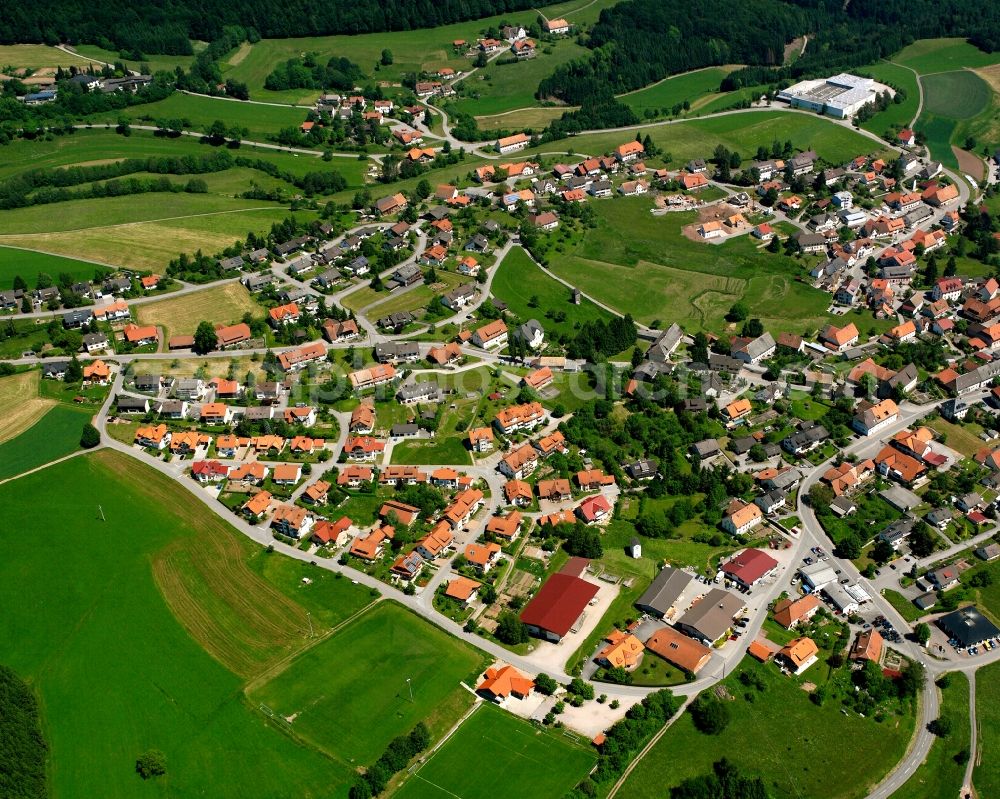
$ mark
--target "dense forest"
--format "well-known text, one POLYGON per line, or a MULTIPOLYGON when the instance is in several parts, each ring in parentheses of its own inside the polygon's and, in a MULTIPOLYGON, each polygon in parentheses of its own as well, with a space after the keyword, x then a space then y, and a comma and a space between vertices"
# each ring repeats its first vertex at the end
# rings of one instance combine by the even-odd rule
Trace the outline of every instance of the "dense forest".
POLYGON ((9 668, 0 665, 0 795, 8 799, 44 799, 47 795, 45 769, 47 747, 41 733, 36 699, 28 686, 9 668))
POLYGON ((191 54, 190 39, 215 41, 229 25, 253 27, 264 37, 275 38, 433 28, 441 25, 534 7, 532 0, 327 0, 321 3, 313 0, 286 0, 278 4, 267 0, 244 0, 238 3, 215 0, 111 0, 99 3, 86 3, 81 0, 52 0, 46 3, 7 3, 0 19, 0 43, 96 43, 111 49, 122 49, 144 53, 191 54))

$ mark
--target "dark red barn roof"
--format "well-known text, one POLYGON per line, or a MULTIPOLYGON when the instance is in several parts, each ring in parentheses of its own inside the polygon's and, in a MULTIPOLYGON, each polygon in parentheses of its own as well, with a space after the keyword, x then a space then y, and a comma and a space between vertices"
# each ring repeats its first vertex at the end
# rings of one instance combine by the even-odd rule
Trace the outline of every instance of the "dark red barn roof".
POLYGON ((520 617, 523 622, 561 637, 565 636, 598 591, 597 586, 577 577, 562 573, 556 573, 551 576, 523 610, 520 617))
POLYGON ((747 549, 722 566, 722 571, 746 585, 751 586, 764 575, 779 565, 776 560, 762 551, 755 549, 747 549))

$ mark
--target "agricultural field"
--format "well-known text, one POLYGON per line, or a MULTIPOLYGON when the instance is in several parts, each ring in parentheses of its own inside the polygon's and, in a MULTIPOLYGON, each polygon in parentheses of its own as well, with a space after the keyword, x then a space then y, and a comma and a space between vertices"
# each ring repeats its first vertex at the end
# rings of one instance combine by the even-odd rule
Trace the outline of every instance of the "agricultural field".
POLYGON ((539 46, 536 57, 509 64, 496 63, 509 56, 501 56, 462 82, 464 96, 455 103, 457 110, 476 116, 492 115, 538 105, 535 93, 541 80, 549 76, 557 67, 585 55, 590 52, 569 37, 550 45, 546 44, 539 46))
POLYGON ((448 799, 454 797, 465 799, 519 799, 526 796, 543 797, 562 797, 585 776, 594 763, 594 754, 569 735, 560 735, 558 731, 538 728, 511 714, 489 705, 483 705, 470 716, 444 745, 430 756, 402 785, 396 796, 400 799, 448 799))
MULTIPOLYGON (((527 25, 537 20, 538 11, 526 10, 438 27, 431 30, 396 31, 385 33, 280 39, 265 39, 250 46, 248 51, 241 49, 230 55, 223 67, 225 77, 247 82, 253 100, 293 103, 311 103, 320 93, 316 90, 293 90, 285 92, 271 92, 263 89, 265 78, 277 65, 289 59, 311 52, 317 53, 321 62, 335 56, 348 58, 374 79, 399 82, 406 73, 436 70, 446 66, 464 72, 471 68, 471 60, 453 50, 452 41, 459 39, 474 42, 486 28, 506 22, 527 25), (391 49, 394 64, 375 69, 383 49, 391 49)), ((548 18, 567 16, 575 25, 586 25, 596 20, 602 8, 614 5, 619 0, 596 0, 588 4, 572 0, 540 9, 548 18)), ((537 80, 530 90, 537 89, 537 80)))
MULTIPOLYGON (((366 315, 374 319, 380 318, 389 314, 404 311, 414 312, 427 307, 437 297, 465 283, 474 282, 474 279, 442 269, 436 270, 438 280, 434 287, 423 283, 407 290, 398 289, 387 295, 380 292, 372 292, 377 302, 366 311, 366 315)), ((354 297, 355 292, 349 296, 354 297)))
POLYGON ((46 68, 68 67, 73 66, 84 67, 91 62, 88 58, 71 54, 51 46, 39 44, 14 44, 12 45, 0 45, 0 68, 12 67, 18 69, 38 70, 46 68))
POLYGON ((924 94, 924 108, 927 113, 959 120, 973 117, 985 110, 990 98, 990 87, 976 73, 966 70, 938 73, 921 78, 924 94))
POLYGON ((676 104, 688 101, 693 108, 698 101, 711 95, 718 94, 721 81, 735 67, 711 67, 703 69, 675 75, 645 88, 619 96, 619 100, 630 107, 639 117, 643 117, 647 110, 659 113, 665 109, 670 110, 676 104))
POLYGON ((224 285, 211 287, 189 294, 151 302, 134 308, 138 323, 158 326, 164 330, 164 339, 177 334, 193 334, 199 323, 204 320, 217 324, 230 324, 239 321, 245 313, 258 314, 263 309, 240 283, 229 283, 224 285))
MULTIPOLYGON (((761 110, 744 112, 704 119, 692 118, 640 129, 644 137, 648 132, 655 144, 672 155, 674 167, 692 158, 710 156, 717 145, 722 144, 746 158, 752 158, 760 145, 770 147, 773 142, 791 140, 799 150, 815 150, 823 160, 839 164, 859 154, 884 153, 878 144, 856 132, 823 118, 811 114, 761 110)), ((597 154, 608 152, 623 142, 635 138, 631 129, 571 137, 567 142, 576 153, 597 154)), ((551 145, 543 145, 538 150, 551 149, 551 145)))
POLYGON ((995 63, 999 60, 996 54, 985 53, 963 39, 954 38, 921 39, 908 46, 893 57, 893 62, 911 68, 921 75, 925 75, 959 69, 984 67, 995 63))
MULTIPOLYGON (((119 52, 112 50, 106 50, 95 45, 79 44, 71 48, 76 52, 87 58, 110 63, 123 62, 128 69, 139 70, 143 64, 147 65, 153 74, 164 70, 173 72, 178 66, 187 71, 193 61, 194 56, 175 56, 158 54, 154 55, 146 55, 142 61, 138 61, 122 58, 119 52)), ((204 48, 205 42, 191 42, 196 53, 204 48)))
MULTIPOLYGON (((289 216, 288 208, 256 201, 229 199, 210 195, 169 193, 89 200, 75 200, 60 204, 57 216, 48 205, 0 212, 0 246, 8 245, 90 259, 111 265, 141 269, 161 270, 181 252, 216 252, 242 238, 250 231, 266 232, 272 224, 289 216), (9 232, 12 228, 22 230, 17 233, 9 232)), ((314 212, 296 212, 296 218, 310 219, 314 212)))
MULTIPOLYGON (((154 131, 133 130, 129 137, 124 137, 104 127, 79 130, 70 135, 56 136, 50 139, 30 141, 18 139, 5 146, 3 152, 6 157, 0 165, 0 180, 31 169, 50 168, 73 165, 93 165, 117 161, 127 158, 141 158, 153 156, 170 156, 199 155, 212 152, 213 146, 195 136, 166 137, 156 135, 154 131)), ((351 181, 354 173, 350 171, 352 163, 359 163, 358 169, 363 171, 364 165, 354 159, 340 158, 328 166, 321 161, 318 152, 315 157, 261 148, 251 145, 243 145, 237 150, 231 151, 234 155, 263 160, 274 164, 284 171, 300 176, 310 171, 335 168, 351 181)))
POLYGON ((383 602, 296 659, 290 666, 266 684, 248 693, 253 706, 263 705, 289 722, 291 732, 327 754, 333 760, 351 769, 374 762, 394 736, 408 732, 419 721, 425 721, 435 739, 450 727, 472 703, 472 695, 459 685, 460 681, 478 674, 483 664, 482 656, 462 642, 417 617, 399 605, 383 602))
POLYGON ((100 265, 61 256, 40 252, 9 247, 0 247, 0 290, 12 289, 14 277, 21 276, 30 288, 34 288, 39 273, 45 273, 55 280, 62 274, 70 274, 75 281, 90 280, 100 269, 100 265))
MULTIPOLYGON (((190 120, 194 129, 205 129, 221 118, 228 126, 240 126, 248 129, 248 138, 264 142, 283 128, 290 127, 298 128, 305 119, 306 113, 305 109, 248 103, 229 99, 198 96, 176 92, 163 100, 129 108, 131 118, 136 121, 152 121, 165 118, 181 118, 190 120)), ((95 115, 94 121, 107 122, 106 115, 95 115)), ((116 122, 116 116, 111 122, 116 122)))
POLYGON ((995 765, 1000 757, 1000 664, 994 663, 979 670, 976 676, 976 712, 978 727, 977 743, 980 753, 980 758, 973 774, 973 781, 977 795, 983 797, 1000 795, 1000 772, 995 765))
POLYGON ((299 744, 267 724, 241 698, 242 680, 206 653, 184 626, 203 636, 221 632, 252 657, 308 627, 303 607, 287 599, 283 589, 244 571, 241 561, 253 547, 191 498, 186 488, 127 457, 107 451, 75 458, 0 488, 0 503, 22 522, 3 531, 5 556, 0 564, 0 599, 5 609, 5 623, 0 629, 0 659, 32 683, 44 712, 49 757, 49 794, 56 799, 93 795, 123 799, 159 795, 164 785, 144 784, 135 772, 135 758, 151 747, 165 752, 171 796, 210 793, 214 797, 280 796, 318 796, 345 790, 352 772, 299 744), (197 629, 189 617, 179 624, 154 579, 153 568, 159 556, 172 554, 180 541, 211 577, 200 577, 199 602, 229 602, 229 611, 212 630, 197 629), (225 758, 206 758, 206 752, 223 749, 225 758), (74 524, 53 526, 52 519, 71 519, 74 524), (238 546, 217 544, 226 538, 238 541, 238 546), (50 513, 36 513, 41 502, 50 513), (272 620, 258 626, 257 617, 272 620))
POLYGON ((10 440, 29 428, 53 406, 53 401, 39 396, 40 370, 32 370, 0 378, 0 419, 4 419, 0 430, 0 443, 10 440))
POLYGON ((746 301, 768 328, 799 333, 816 328, 825 321, 829 296, 796 280, 804 271, 803 265, 790 257, 758 251, 749 236, 741 236, 717 247, 686 239, 679 230, 694 220, 694 213, 672 213, 657 217, 649 213, 653 203, 646 198, 621 198, 611 202, 594 202, 598 217, 597 228, 586 230, 578 244, 565 252, 550 255, 552 272, 599 300, 648 324, 655 320, 675 320, 687 329, 722 330, 725 312, 739 299, 746 301))
POLYGON ((951 799, 959 794, 964 778, 966 764, 957 762, 955 758, 957 753, 970 746, 969 696, 969 684, 967 676, 961 672, 953 672, 948 675, 949 685, 941 690, 940 717, 946 718, 952 723, 952 733, 945 738, 934 737, 931 749, 926 759, 900 790, 893 794, 894 799, 951 799))
POLYGON ((557 335, 572 337, 580 324, 594 320, 609 321, 610 314, 589 301, 583 299, 578 307, 570 302, 570 289, 546 274, 545 270, 535 264, 523 249, 516 247, 511 249, 496 271, 491 286, 491 293, 507 304, 512 314, 521 319, 537 318, 542 324, 549 339, 557 335), (565 312, 566 319, 557 323, 548 312, 565 312))
POLYGON ((892 126, 910 127, 916 115, 920 100, 920 92, 916 77, 911 70, 894 63, 881 62, 875 65, 863 68, 862 72, 870 75, 879 81, 903 88, 907 94, 905 100, 898 104, 892 104, 884 111, 877 114, 862 124, 861 127, 882 136, 892 126))
POLYGON ((40 418, 21 432, 0 444, 0 479, 5 479, 23 473, 78 450, 83 427, 92 418, 92 411, 57 403, 43 412, 40 418))
POLYGON ((561 118, 564 113, 573 109, 569 107, 557 106, 553 107, 539 107, 525 108, 499 114, 475 117, 479 129, 486 132, 498 130, 516 129, 521 130, 540 130, 548 126, 553 120, 561 118))
MULTIPOLYGON (((854 714, 842 715, 840 703, 829 698, 821 707, 814 704, 798 682, 780 674, 773 664, 760 664, 745 658, 739 670, 752 672, 761 678, 766 689, 755 703, 743 698, 747 691, 733 674, 721 683, 734 699, 727 702, 732 719, 721 733, 710 738, 696 729, 688 712, 681 715, 632 772, 625 784, 626 795, 640 799, 657 799, 685 779, 710 772, 712 764, 723 755, 749 774, 761 776, 774 799, 814 795, 834 799, 853 799, 865 796, 869 786, 877 782, 904 756, 915 725, 912 713, 880 722, 854 714)), ((805 680, 820 678, 826 667, 822 661, 805 674, 805 680)))

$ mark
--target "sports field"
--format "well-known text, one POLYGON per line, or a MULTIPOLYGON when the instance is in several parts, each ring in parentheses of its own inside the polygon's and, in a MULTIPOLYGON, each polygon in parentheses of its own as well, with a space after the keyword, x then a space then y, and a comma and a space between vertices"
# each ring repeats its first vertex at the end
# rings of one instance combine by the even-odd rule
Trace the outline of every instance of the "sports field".
MULTIPOLYGON (((823 158, 833 163, 840 163, 860 154, 883 152, 878 143, 829 120, 809 114, 762 110, 743 112, 703 119, 690 119, 638 129, 644 136, 648 133, 656 144, 673 157, 672 166, 678 166, 689 159, 710 154, 718 143, 740 153, 745 159, 752 158, 760 145, 770 147, 773 142, 791 140, 799 150, 813 149, 823 158)), ((602 154, 625 142, 635 138, 635 128, 614 132, 580 135, 568 140, 576 153, 602 154)), ((551 145, 542 145, 539 150, 551 149, 551 145)))
MULTIPOLYGON (((511 249, 498 268, 491 285, 491 293, 507 304, 512 314, 524 320, 535 318, 543 325, 548 340, 558 335, 573 336, 579 324, 596 320, 608 321, 612 316, 588 300, 583 300, 579 306, 572 304, 570 289, 549 276, 542 268, 534 264, 522 248, 516 247, 511 249), (564 321, 555 321, 548 312, 565 313, 564 321)), ((560 236, 558 227, 552 235, 560 236)))
POLYGON ((951 799, 960 794, 965 772, 965 764, 956 762, 955 755, 963 749, 968 749, 970 740, 969 703, 969 685, 967 676, 961 672, 954 672, 949 675, 949 686, 941 691, 940 716, 948 719, 952 725, 952 733, 945 738, 935 737, 927 758, 900 790, 893 794, 893 799, 951 799))
MULTIPOLYGON (((762 777, 773 799, 819 796, 829 799, 859 799, 903 757, 915 726, 912 714, 901 718, 891 716, 881 723, 869 718, 842 714, 840 702, 828 700, 821 707, 814 704, 798 683, 780 674, 773 664, 762 665, 745 658, 739 670, 751 670, 761 676, 766 690, 751 703, 743 697, 747 691, 732 674, 723 683, 735 700, 727 702, 732 719, 719 735, 709 737, 695 729, 690 713, 683 713, 636 767, 623 786, 624 795, 638 799, 660 799, 684 779, 708 773, 722 754, 748 773, 762 777)), ((812 670, 825 670, 825 664, 812 665, 812 670)))
MULTIPOLYGON (((214 604, 228 597, 233 605, 220 624, 242 617, 242 629, 228 628, 250 652, 275 646, 268 630, 252 623, 257 614, 283 620, 282 638, 305 623, 303 608, 278 595, 270 583, 243 575, 234 549, 219 551, 214 542, 221 537, 238 535, 173 481, 126 456, 106 451, 70 460, 0 487, 0 503, 19 524, 3 526, 4 557, 0 561, 0 601, 4 608, 4 624, 0 625, 0 660, 31 681, 44 711, 44 730, 50 750, 49 787, 53 799, 95 796, 123 799, 155 795, 233 797, 338 795, 352 779, 350 771, 299 744, 265 723, 241 699, 242 680, 207 654, 171 613, 152 576, 157 556, 176 542, 200 542, 221 557, 207 557, 203 599, 214 604), (160 783, 143 783, 134 771, 135 757, 152 747, 165 752, 168 774, 160 783)), ((255 548, 239 538, 242 555, 255 548)))
POLYGON ((670 110, 676 104, 687 101, 693 106, 699 99, 718 92, 721 81, 734 68, 722 67, 711 67, 673 76, 643 89, 619 96, 620 101, 629 106, 641 118, 648 109, 654 111, 670 110))
POLYGON ((458 684, 483 666, 483 657, 476 651, 398 605, 384 601, 318 645, 304 653, 270 682, 251 691, 248 697, 255 708, 262 705, 289 721, 291 732, 326 753, 332 759, 351 768, 372 764, 394 736, 408 732, 419 721, 425 721, 435 738, 449 728, 472 703, 472 695, 458 684))
POLYGON ((92 411, 61 404, 57 404, 49 408, 31 425, 15 436, 4 441, 0 446, 0 479, 5 479, 23 473, 78 450, 83 427, 92 418, 92 411))
POLYGON ((768 328, 798 333, 816 328, 825 321, 829 296, 795 279, 806 272, 802 263, 783 255, 757 251, 750 236, 743 235, 716 247, 682 237, 680 229, 694 220, 694 213, 672 213, 657 217, 648 213, 653 203, 646 198, 623 198, 610 202, 593 202, 599 220, 596 228, 586 230, 576 246, 551 256, 551 271, 587 293, 623 313, 630 312, 639 322, 677 321, 688 329, 722 330, 725 312, 737 300, 743 298, 768 328))
POLYGON ((187 295, 168 298, 134 307, 138 323, 158 326, 164 329, 164 338, 178 334, 193 334, 200 322, 206 320, 216 324, 229 324, 237 322, 248 312, 258 314, 263 309, 240 283, 230 283, 220 286, 209 287, 187 295))
POLYGON ((562 735, 559 731, 542 729, 491 705, 482 705, 470 716, 441 748, 434 752, 416 772, 409 776, 395 795, 401 799, 519 799, 526 797, 561 797, 585 777, 595 760, 593 753, 572 734, 562 735))

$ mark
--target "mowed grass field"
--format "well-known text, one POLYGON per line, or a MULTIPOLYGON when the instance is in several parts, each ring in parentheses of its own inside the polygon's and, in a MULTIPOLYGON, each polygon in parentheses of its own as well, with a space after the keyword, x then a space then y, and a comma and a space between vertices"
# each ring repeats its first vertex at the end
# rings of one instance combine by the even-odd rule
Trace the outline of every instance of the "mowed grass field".
POLYGON ((873 76, 876 80, 902 88, 906 93, 906 98, 899 104, 893 103, 884 111, 862 123, 861 127, 879 135, 884 134, 887 129, 895 125, 906 127, 912 123, 919 106, 920 97, 917 78, 911 70, 894 63, 881 62, 873 66, 865 67, 862 71, 873 76))
MULTIPOLYGON (((878 144, 856 132, 816 115, 795 112, 762 110, 736 113, 704 119, 690 119, 640 129, 643 136, 648 133, 657 145, 673 156, 673 165, 678 165, 692 158, 709 156, 719 143, 747 158, 752 158, 759 146, 770 147, 773 142, 791 140, 799 150, 813 149, 824 159, 832 163, 842 163, 859 154, 884 153, 878 144)), ((577 153, 602 154, 625 142, 635 138, 635 129, 628 129, 614 132, 589 134, 572 137, 564 142, 577 153)), ((542 145, 537 150, 551 149, 551 145, 542 145)))
POLYGON ((965 68, 975 68, 997 63, 1000 58, 995 54, 985 53, 963 39, 955 38, 921 39, 908 46, 893 57, 893 61, 908 67, 923 75, 965 68))
POLYGON ((37 369, 0 378, 0 419, 4 420, 0 428, 0 443, 10 440, 29 428, 55 404, 53 400, 39 397, 39 385, 41 372, 37 369))
POLYGON ((506 303, 513 314, 523 319, 537 318, 545 329, 547 338, 552 338, 554 334, 574 335, 577 326, 588 321, 608 321, 612 316, 588 300, 582 300, 579 306, 572 304, 569 289, 548 275, 545 270, 535 264, 521 247, 511 249, 498 268, 491 285, 491 293, 506 303), (549 310, 566 312, 566 320, 558 323, 545 315, 549 310), (537 300, 536 306, 532 308, 532 300, 537 300))
POLYGON ((59 274, 69 274, 77 281, 93 279, 95 272, 99 269, 98 265, 66 257, 28 250, 0 246, 0 290, 12 289, 15 276, 21 276, 30 288, 34 288, 39 273, 45 273, 57 281, 59 274))
POLYGON ((550 256, 552 272, 622 313, 629 312, 642 323, 676 321, 689 329, 705 329, 722 332, 724 314, 734 302, 743 298, 769 329, 799 333, 814 329, 825 321, 829 296, 796 279, 806 271, 803 264, 789 257, 758 250, 747 234, 717 246, 686 239, 679 230, 696 219, 694 213, 670 213, 657 217, 649 213, 654 203, 647 198, 621 198, 592 204, 599 220, 596 228, 587 230, 576 246, 550 256))
POLYGON ((493 115, 477 116, 476 120, 480 129, 484 131, 490 131, 502 129, 539 130, 548 126, 553 120, 558 119, 572 108, 568 107, 532 107, 493 115))
POLYGON ((186 295, 155 301, 135 307, 135 315, 140 323, 162 327, 166 337, 177 334, 193 334, 200 322, 206 320, 216 324, 229 324, 239 321, 246 312, 257 314, 263 309, 240 283, 229 283, 224 285, 211 287, 186 295))
POLYGON ((408 732, 419 720, 425 722, 435 738, 448 729, 474 701, 472 695, 458 684, 484 666, 484 656, 398 605, 384 601, 305 653, 268 683, 251 691, 248 697, 254 706, 263 705, 290 721, 290 731, 326 753, 332 759, 352 768, 372 764, 394 736, 408 732))
POLYGON ((435 439, 426 439, 402 441, 394 445, 392 453, 392 463, 410 465, 436 464, 467 465, 472 463, 470 452, 465 448, 465 436, 461 434, 447 435, 439 431, 435 439))
MULTIPOLYGON (((249 52, 235 51, 223 65, 224 76, 247 82, 254 100, 281 102, 298 102, 311 101, 320 93, 316 90, 296 90, 284 92, 270 92, 263 89, 265 78, 278 64, 309 52, 317 53, 321 62, 334 56, 345 57, 358 64, 365 73, 380 80, 399 81, 406 73, 435 70, 447 66, 459 71, 470 70, 472 60, 454 51, 451 42, 461 39, 472 42, 481 37, 481 31, 505 21, 526 26, 537 19, 538 11, 524 10, 435 28, 372 34, 348 35, 261 40, 250 47, 249 52), (393 65, 374 69, 384 47, 393 52, 393 65)), ((618 0, 597 0, 590 2, 570 1, 538 8, 548 18, 568 17, 575 25, 586 25, 596 20, 601 9, 615 5, 618 0)))
POLYGON ((49 67, 53 68, 74 66, 84 67, 91 61, 83 56, 75 56, 51 46, 38 44, 14 44, 12 45, 0 45, 0 67, 10 67, 35 70, 49 67))
POLYGON ((700 99, 708 95, 718 93, 721 81, 734 68, 724 67, 711 67, 673 76, 643 89, 619 96, 619 100, 630 107, 641 118, 647 109, 658 111, 662 109, 670 109, 676 104, 688 101, 692 106, 700 99))
MULTIPOLYGON (((143 61, 138 61, 122 59, 119 52, 101 48, 95 45, 77 44, 73 49, 80 55, 100 61, 111 63, 123 62, 130 69, 139 70, 143 63, 148 64, 153 73, 164 70, 173 72, 178 65, 186 71, 194 60, 194 55, 186 56, 174 56, 158 54, 154 55, 146 55, 143 61)), ((193 48, 196 53, 205 48, 205 42, 193 42, 193 48)))
MULTIPOLYGON (((732 675, 723 682, 735 700, 727 702, 732 718, 721 734, 709 737, 696 729, 688 712, 681 715, 632 772, 623 787, 626 795, 635 799, 660 799, 683 780, 709 773, 713 763, 724 756, 747 773, 762 776, 773 799, 819 796, 829 799, 859 799, 903 757, 915 726, 912 717, 899 720, 890 716, 884 723, 841 713, 839 702, 830 701, 816 707, 798 684, 780 674, 773 664, 760 664, 745 658, 739 670, 751 670, 761 676, 767 689, 752 703, 742 698, 746 690, 732 675)), ((821 662, 811 669, 826 668, 821 662)))
POLYGON ((959 70, 933 74, 921 78, 924 94, 924 107, 928 113, 947 117, 958 120, 971 118, 982 112, 989 103, 991 90, 988 84, 975 73, 969 70, 959 70))
MULTIPOLYGON (((18 475, 78 450, 84 424, 92 419, 92 411, 57 403, 49 408, 32 424, 19 433, 0 444, 0 480, 18 475)), ((38 406, 32 403, 33 411, 38 406)))
POLYGON ((210 579, 202 582, 213 603, 227 597, 230 610, 216 621, 248 651, 280 649, 280 642, 308 627, 304 609, 262 578, 248 578, 238 563, 253 546, 192 499, 185 488, 128 457, 107 451, 76 458, 0 487, 0 502, 18 523, 2 530, 4 556, 0 561, 0 600, 5 610, 0 632, 0 659, 31 682, 39 697, 49 751, 49 791, 54 799, 96 796, 115 798, 210 795, 214 797, 323 796, 345 792, 352 773, 267 725, 241 698, 242 679, 211 657, 174 617, 153 576, 154 562, 178 542, 218 554, 203 556, 210 579), (166 753, 168 776, 145 784, 135 772, 136 757, 151 747, 166 753), (216 540, 229 535, 241 544, 221 553, 216 540), (256 624, 259 617, 271 617, 272 624, 256 624), (279 644, 268 635, 278 629, 279 644))
MULTIPOLYGON (((129 114, 133 120, 154 120, 166 118, 183 118, 189 120, 195 129, 203 129, 209 126, 216 120, 222 120, 229 126, 242 126, 248 129, 250 139, 264 141, 282 128, 291 127, 298 128, 306 117, 306 109, 255 104, 226 99, 192 95, 176 92, 165 99, 152 103, 132 107, 129 114)), ((107 115, 95 115, 95 120, 104 121, 107 115)))
POLYGON ((446 743, 404 782, 395 796, 401 799, 518 799, 525 797, 561 797, 585 777, 595 760, 592 752, 555 731, 537 727, 492 705, 482 705, 466 720, 446 743))
POLYGON ((955 755, 970 745, 969 698, 969 684, 967 676, 960 671, 949 674, 950 682, 947 688, 941 690, 941 709, 940 716, 949 720, 952 726, 952 733, 945 738, 935 737, 927 758, 900 790, 893 794, 893 799, 952 799, 960 793, 965 773, 965 764, 956 763, 955 755))
MULTIPOLYGON (((5 213, 17 214, 22 210, 36 213, 19 216, 19 228, 32 221, 40 225, 64 228, 55 231, 0 234, 0 246, 5 244, 88 258, 117 266, 161 270, 181 252, 193 253, 199 249, 207 253, 217 252, 237 240, 245 238, 249 231, 266 232, 273 223, 281 221, 290 215, 286 207, 246 200, 236 200, 204 195, 151 194, 128 197, 74 201, 60 204, 59 211, 71 219, 64 222, 42 218, 38 211, 46 206, 0 213, 0 230, 5 230, 5 213), (103 221, 108 217, 125 221, 110 223, 103 221), (64 229, 71 224, 82 225, 74 229, 64 229)), ((308 220, 314 213, 299 211, 294 216, 308 220)))
POLYGON ((977 722, 979 726, 977 742, 981 754, 973 775, 973 781, 978 797, 1000 796, 1000 770, 995 766, 1000 760, 1000 663, 994 663, 976 672, 976 704, 977 722))
POLYGON ((541 80, 547 77, 558 67, 570 61, 587 55, 589 50, 577 44, 574 39, 564 38, 552 44, 539 47, 535 57, 504 65, 496 63, 508 56, 502 56, 461 83, 465 91, 479 96, 460 99, 455 105, 459 110, 476 116, 497 114, 503 112, 538 105, 535 94, 541 80))

